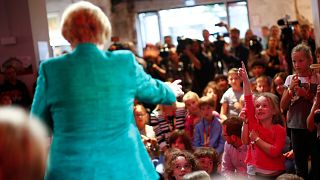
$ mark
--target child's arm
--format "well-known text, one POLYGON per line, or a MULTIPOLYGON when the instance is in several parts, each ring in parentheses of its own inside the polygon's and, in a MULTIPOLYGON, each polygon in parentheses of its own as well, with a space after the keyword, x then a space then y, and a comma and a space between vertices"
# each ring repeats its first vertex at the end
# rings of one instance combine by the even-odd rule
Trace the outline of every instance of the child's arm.
POLYGON ((228 107, 228 103, 226 102, 222 103, 222 104, 220 112, 220 117, 222 122, 226 120, 227 118, 228 107))
POLYGON ((291 102, 291 98, 293 97, 294 90, 297 85, 298 87, 299 81, 297 74, 296 76, 295 74, 292 78, 291 83, 288 76, 285 83, 286 85, 288 81, 291 84, 288 87, 288 89, 285 89, 280 102, 280 107, 282 111, 283 111, 287 110, 291 102))
POLYGON ((252 95, 251 89, 250 88, 250 84, 246 69, 245 65, 242 61, 241 64, 242 62, 242 68, 239 68, 238 74, 241 79, 242 77, 243 83, 243 90, 244 96, 248 96, 252 95))
POLYGON ((250 141, 249 136, 248 120, 246 116, 246 112, 245 111, 241 111, 239 115, 239 118, 240 116, 243 121, 244 121, 242 129, 241 138, 243 144, 248 145, 250 141))
POLYGON ((273 144, 270 144, 262 139, 259 138, 257 133, 255 131, 251 131, 249 137, 250 135, 251 142, 252 142, 256 145, 268 155, 272 157, 278 157, 282 152, 285 145, 286 133, 285 129, 283 127, 277 128, 279 127, 274 127, 274 131, 277 131, 276 136, 277 134, 277 136, 274 143, 273 141, 273 144))
POLYGON ((313 131, 315 127, 314 124, 314 114, 318 108, 320 103, 320 85, 318 85, 317 88, 317 92, 312 108, 309 115, 307 119, 307 127, 309 131, 313 131))

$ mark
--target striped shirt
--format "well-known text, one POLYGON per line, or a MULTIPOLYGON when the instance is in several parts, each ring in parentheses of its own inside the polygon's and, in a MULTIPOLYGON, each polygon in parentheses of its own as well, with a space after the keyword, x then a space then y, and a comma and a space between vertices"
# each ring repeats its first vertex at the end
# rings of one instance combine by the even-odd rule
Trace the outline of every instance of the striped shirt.
POLYGON ((151 114, 151 121, 150 125, 153 126, 156 136, 158 142, 160 146, 161 147, 165 146, 170 135, 172 131, 176 129, 180 129, 180 130, 184 129, 184 127, 186 112, 184 107, 177 107, 174 117, 166 117, 159 111, 153 111, 151 114))

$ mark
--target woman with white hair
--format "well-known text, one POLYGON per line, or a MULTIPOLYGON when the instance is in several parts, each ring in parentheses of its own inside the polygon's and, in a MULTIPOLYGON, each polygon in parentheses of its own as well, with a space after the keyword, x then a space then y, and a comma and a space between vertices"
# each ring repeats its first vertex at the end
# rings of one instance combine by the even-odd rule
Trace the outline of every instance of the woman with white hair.
POLYGON ((62 27, 62 34, 70 43, 73 49, 71 53, 43 62, 40 67, 36 90, 32 108, 32 113, 41 117, 52 128, 53 138, 50 152, 50 156, 45 179, 159 179, 157 174, 140 139, 140 134, 134 122, 133 109, 133 103, 135 98, 142 102, 168 104, 175 102, 176 96, 183 93, 178 81, 168 85, 152 78, 144 72, 141 66, 137 64, 133 54, 128 51, 102 51, 103 46, 111 33, 110 22, 103 12, 96 6, 88 2, 81 1, 70 5, 63 14, 62 27))

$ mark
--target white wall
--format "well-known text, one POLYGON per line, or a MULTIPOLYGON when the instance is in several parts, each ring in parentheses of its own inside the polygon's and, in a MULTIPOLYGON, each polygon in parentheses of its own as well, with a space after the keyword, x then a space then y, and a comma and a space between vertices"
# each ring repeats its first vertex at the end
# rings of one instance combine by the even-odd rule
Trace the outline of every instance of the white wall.
MULTIPOLYGON (((286 14, 290 16, 292 21, 293 20, 297 20, 294 8, 294 0, 248 0, 248 4, 250 24, 251 27, 256 34, 260 34, 260 27, 264 25, 269 27, 273 25, 276 25, 278 19, 283 18, 286 14)), ((300 13, 301 14, 307 18, 309 22, 313 22, 311 5, 311 1, 309 0, 297 0, 298 4, 298 9, 300 13)))

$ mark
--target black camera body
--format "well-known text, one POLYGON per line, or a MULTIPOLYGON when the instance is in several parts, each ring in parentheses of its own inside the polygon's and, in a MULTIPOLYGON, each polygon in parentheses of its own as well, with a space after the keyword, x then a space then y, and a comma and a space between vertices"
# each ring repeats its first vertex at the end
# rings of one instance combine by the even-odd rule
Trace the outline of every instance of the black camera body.
POLYGON ((215 51, 215 54, 221 58, 222 58, 224 51, 224 45, 227 43, 224 41, 224 37, 229 37, 229 33, 222 33, 222 34, 218 32, 211 34, 210 35, 216 38, 216 41, 213 42, 213 47, 215 51))
POLYGON ((255 35, 251 37, 249 43, 249 47, 250 51, 251 51, 255 54, 260 54, 263 49, 263 47, 261 43, 261 38, 255 35))
POLYGON ((193 40, 189 38, 186 38, 182 36, 178 36, 177 39, 178 44, 176 50, 177 53, 180 54, 178 53, 183 53, 183 52, 186 48, 192 44, 193 40))
POLYGON ((165 44, 160 48, 159 53, 160 51, 160 56, 163 58, 168 58, 169 57, 170 49, 168 46, 168 44, 165 44))

